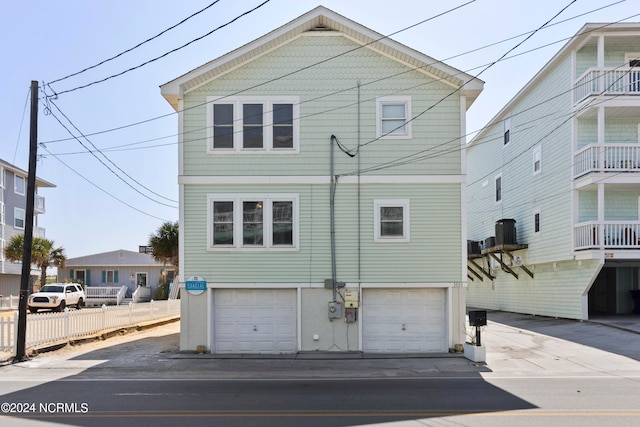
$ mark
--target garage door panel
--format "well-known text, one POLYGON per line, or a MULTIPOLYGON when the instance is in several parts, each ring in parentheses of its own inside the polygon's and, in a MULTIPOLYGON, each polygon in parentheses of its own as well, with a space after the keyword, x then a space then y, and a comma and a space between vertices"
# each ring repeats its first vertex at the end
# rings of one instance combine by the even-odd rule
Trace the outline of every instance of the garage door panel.
POLYGON ((297 305, 296 290, 290 289, 219 289, 214 292, 214 351, 221 353, 280 353, 295 352, 297 347, 296 309, 297 305))
POLYGON ((363 351, 378 352, 437 352, 446 351, 445 320, 445 291, 441 289, 414 289, 371 289, 363 291, 363 351))

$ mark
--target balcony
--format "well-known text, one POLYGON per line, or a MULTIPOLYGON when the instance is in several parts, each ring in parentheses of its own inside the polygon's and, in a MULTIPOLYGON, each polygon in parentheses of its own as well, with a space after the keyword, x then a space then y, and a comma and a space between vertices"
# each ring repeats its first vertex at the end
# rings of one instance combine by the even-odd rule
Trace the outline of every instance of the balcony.
POLYGON ((574 156, 574 179, 593 172, 603 173, 608 172, 614 173, 627 172, 640 172, 640 145, 636 144, 591 144, 578 151, 574 156))
POLYGON ((45 228, 39 227, 34 227, 33 230, 33 237, 36 237, 44 239, 46 238, 45 233, 45 228))
POLYGON ((575 250, 596 249, 640 249, 640 221, 631 221, 627 222, 621 221, 606 221, 601 223, 596 221, 590 221, 577 224, 574 226, 575 242, 575 250))
POLYGON ((45 199, 43 196, 35 195, 34 204, 34 213, 37 214, 44 214, 45 212, 45 199))
POLYGON ((640 95, 640 69, 635 67, 617 67, 615 68, 605 67, 603 68, 591 68, 578 78, 574 84, 574 103, 578 103, 591 96, 604 95, 640 95))

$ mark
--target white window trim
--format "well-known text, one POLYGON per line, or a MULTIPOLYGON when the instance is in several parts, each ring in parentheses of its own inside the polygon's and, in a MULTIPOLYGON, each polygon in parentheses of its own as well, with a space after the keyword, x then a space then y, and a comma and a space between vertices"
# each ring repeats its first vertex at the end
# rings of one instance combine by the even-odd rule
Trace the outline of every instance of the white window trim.
POLYGON ((25 195, 26 191, 26 181, 24 177, 20 175, 14 175, 14 190, 15 194, 24 195, 25 195), (17 186, 18 178, 22 179, 23 184, 23 188, 22 192, 18 191, 17 186))
POLYGON ((115 270, 105 270, 105 283, 115 283, 115 270), (109 281, 109 272, 113 273, 112 274, 112 279, 113 280, 109 281))
POLYGON ((300 98, 296 96, 263 96, 257 97, 239 96, 231 97, 207 96, 207 153, 216 155, 233 154, 299 154, 300 146, 300 98), (242 148, 243 124, 243 104, 263 104, 263 148, 242 148), (213 149, 213 116, 214 104, 232 104, 234 117, 233 128, 233 148, 213 149), (273 104, 292 104, 293 126, 293 148, 273 148, 273 104))
POLYGON ((376 137, 382 139, 412 139, 412 113, 411 96, 390 96, 388 97, 380 97, 376 99, 376 137), (382 134, 382 105, 396 105, 398 104, 404 104, 406 117, 405 126, 406 134, 382 134))
POLYGON ((542 145, 537 145, 539 146, 534 147, 533 152, 532 167, 533 175, 536 175, 541 173, 542 167, 541 146, 542 145), (538 170, 535 169, 536 159, 537 158, 538 160, 540 165, 538 170))
POLYGON ((373 206, 374 204, 374 242, 410 242, 410 199, 374 199, 373 206), (403 236, 399 237, 381 236, 380 231, 381 220, 380 211, 382 207, 403 207, 403 236))
MULTIPOLYGON (((5 203, 2 201, 0 201, 0 226, 5 225, 5 203)), ((0 234, 1 237, 3 235, 1 234, 0 234)))
POLYGON ((0 188, 3 189, 5 188, 5 170, 3 166, 0 166, 0 188))
POLYGON ((22 218, 23 224, 26 224, 26 216, 25 209, 15 207, 14 210, 14 220, 13 222, 14 228, 24 230, 25 226, 20 227, 16 225, 16 219, 18 219, 18 212, 22 212, 22 218))
POLYGON ((290 193, 265 193, 221 194, 207 194, 207 251, 240 251, 244 252, 261 251, 299 251, 299 195, 290 193), (242 201, 263 201, 264 205, 263 222, 263 246, 243 246, 243 220, 242 201), (233 245, 213 245, 213 203, 217 201, 229 201, 234 203, 233 222, 233 227, 234 241, 233 245), (272 233, 273 229, 272 202, 289 201, 293 203, 293 233, 291 246, 279 245, 274 246, 272 241, 273 237, 272 233))
POLYGON ((502 172, 494 177, 493 196, 494 202, 497 204, 501 204, 503 199, 504 199, 504 183, 502 179, 502 172), (497 182, 499 178, 500 180, 500 200, 496 200, 497 192, 497 182))
POLYGON ((503 120, 503 136, 502 134, 503 142, 503 147, 505 147, 511 144, 512 138, 512 134, 511 129, 512 131, 511 120, 511 116, 507 117, 503 120), (508 131, 509 133, 509 140, 508 142, 504 142, 505 136, 508 131))
POLYGON ((540 208, 535 208, 537 209, 534 209, 532 217, 533 221, 533 228, 532 226, 534 236, 537 236, 541 234, 542 227, 541 224, 541 213, 540 208), (540 223, 539 229, 537 232, 535 229, 535 218, 537 214, 539 217, 539 225, 540 223))
POLYGON ((138 275, 143 275, 147 278, 145 279, 146 285, 143 286, 145 287, 150 287, 149 282, 149 276, 148 272, 135 272, 134 275, 136 288, 138 285, 138 275))

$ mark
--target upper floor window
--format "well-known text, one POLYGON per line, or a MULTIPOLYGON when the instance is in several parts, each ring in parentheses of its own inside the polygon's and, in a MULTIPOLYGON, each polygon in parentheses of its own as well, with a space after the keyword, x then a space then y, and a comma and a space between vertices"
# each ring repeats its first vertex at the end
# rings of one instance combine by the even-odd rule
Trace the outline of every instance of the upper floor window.
POLYGON ((14 190, 16 194, 19 194, 24 195, 25 193, 25 181, 24 177, 18 175, 14 175, 14 190))
POLYGON ((208 152, 217 154, 232 153, 297 153, 299 149, 299 97, 225 97, 221 98, 207 97, 208 152))
POLYGON ((540 224, 540 210, 538 209, 537 208, 534 212, 533 218, 534 232, 536 234, 540 233, 541 229, 540 224))
POLYGON ((0 188, 5 188, 5 171, 4 167, 0 166, 0 188))
POLYGON ((298 196, 289 194, 258 194, 256 195, 209 195, 209 208, 208 216, 209 230, 208 248, 213 250, 246 249, 282 249, 287 250, 298 249, 298 196))
POLYGON ((376 100, 377 106, 377 124, 376 122, 377 137, 382 138, 411 138, 411 98, 407 96, 401 96, 399 97, 381 97, 376 100))
POLYGON ((25 210, 20 208, 14 208, 14 227, 18 229, 24 229, 25 227, 25 210))
POLYGON ((408 199, 376 199, 374 202, 374 240, 379 242, 383 241, 392 242, 405 242, 409 241, 410 235, 409 218, 410 220, 410 203, 408 199))
POLYGON ((537 174, 541 172, 541 146, 539 145, 534 148, 533 153, 533 175, 537 174))
POLYGON ((502 176, 501 174, 495 177, 495 202, 498 203, 502 201, 502 176))
POLYGON ((503 120, 503 144, 506 145, 510 143, 511 139, 511 118, 509 117, 503 120))

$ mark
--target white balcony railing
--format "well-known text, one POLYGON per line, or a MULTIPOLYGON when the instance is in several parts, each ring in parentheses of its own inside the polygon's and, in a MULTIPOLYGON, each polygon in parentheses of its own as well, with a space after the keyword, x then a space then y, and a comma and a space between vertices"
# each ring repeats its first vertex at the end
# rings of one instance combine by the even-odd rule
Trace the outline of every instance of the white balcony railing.
POLYGON ((591 68, 584 73, 576 81, 574 85, 574 103, 580 102, 589 96, 602 95, 640 94, 640 68, 621 67, 613 68, 604 68, 591 68))
POLYGON ((43 196, 35 195, 34 204, 34 210, 36 214, 43 214, 46 212, 45 205, 45 199, 43 196))
POLYGON ((575 250, 590 249, 640 249, 640 222, 636 221, 606 221, 601 223, 596 221, 591 221, 574 225, 575 241, 575 250))
POLYGON ((591 144, 578 151, 574 156, 574 177, 576 178, 591 172, 636 172, 640 171, 640 145, 636 144, 591 144))
POLYGON ((34 227, 33 230, 33 237, 37 237, 43 239, 47 238, 46 237, 45 228, 39 227, 34 227))

